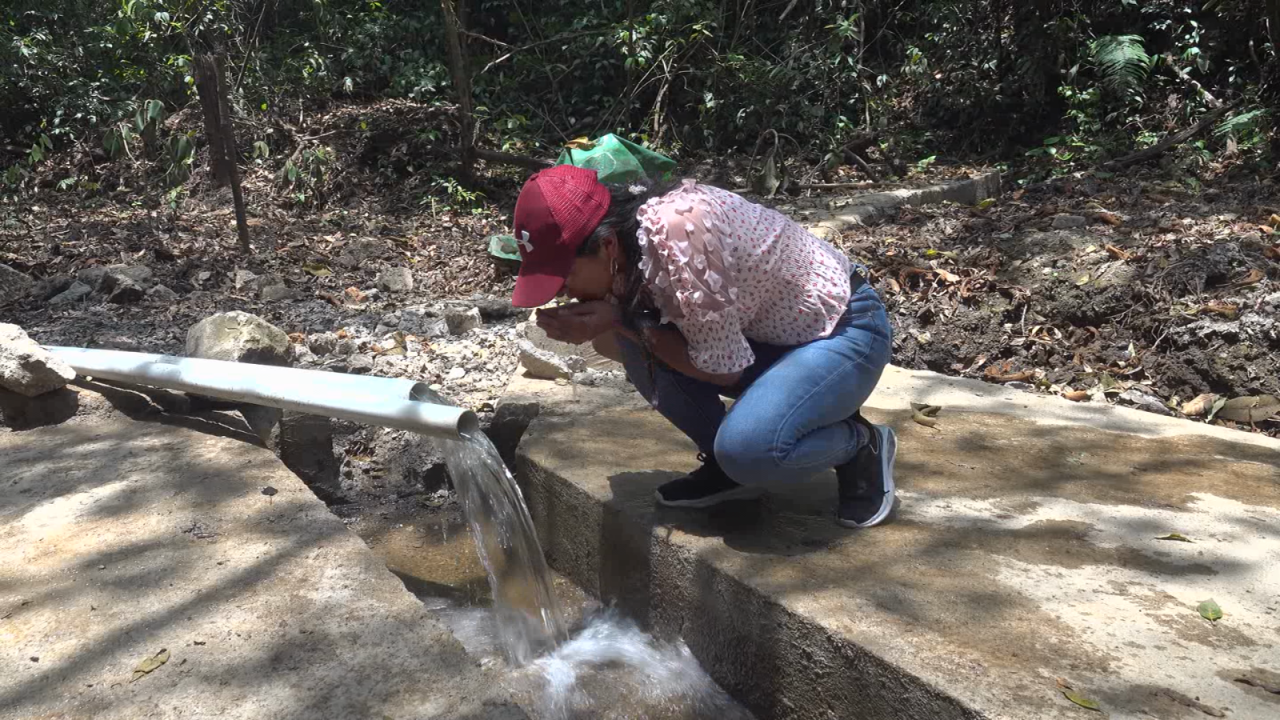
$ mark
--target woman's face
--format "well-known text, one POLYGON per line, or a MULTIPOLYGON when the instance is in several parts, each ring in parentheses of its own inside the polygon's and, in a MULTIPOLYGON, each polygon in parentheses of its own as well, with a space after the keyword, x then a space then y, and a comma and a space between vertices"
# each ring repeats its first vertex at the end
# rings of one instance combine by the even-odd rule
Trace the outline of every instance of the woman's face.
POLYGON ((616 266, 617 248, 617 239, 612 236, 604 239, 596 253, 577 257, 563 287, 559 294, 580 302, 604 300, 612 292, 614 285, 614 270, 616 266))

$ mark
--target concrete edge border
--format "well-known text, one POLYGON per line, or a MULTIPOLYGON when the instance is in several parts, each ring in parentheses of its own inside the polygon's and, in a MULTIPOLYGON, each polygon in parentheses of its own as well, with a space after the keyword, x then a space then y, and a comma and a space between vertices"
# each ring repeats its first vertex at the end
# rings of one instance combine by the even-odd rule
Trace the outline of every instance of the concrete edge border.
POLYGON ((820 237, 826 238, 854 226, 866 224, 901 206, 916 206, 952 202, 967 205, 974 205, 985 199, 999 197, 1001 190, 1001 175, 997 170, 969 179, 921 188, 905 189, 854 196, 850 204, 834 212, 830 217, 805 225, 809 230, 820 237))

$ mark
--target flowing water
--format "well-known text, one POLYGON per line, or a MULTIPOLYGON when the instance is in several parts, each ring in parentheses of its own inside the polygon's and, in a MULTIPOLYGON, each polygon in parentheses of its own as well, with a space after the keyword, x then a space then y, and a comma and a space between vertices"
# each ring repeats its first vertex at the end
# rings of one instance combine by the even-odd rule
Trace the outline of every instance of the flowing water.
POLYGON ((569 583, 557 583, 548 568, 520 489, 488 439, 483 435, 442 443, 447 465, 466 518, 466 527, 442 514, 434 520, 417 518, 411 526, 400 524, 371 542, 395 573, 447 623, 464 646, 483 662, 505 662, 511 666, 510 683, 536 717, 545 720, 697 720, 703 718, 750 720, 751 715, 737 705, 704 672, 685 644, 657 641, 614 611, 597 608, 579 616, 572 631, 560 599, 569 583), (489 594, 485 594, 476 558, 484 568, 489 594), (467 546, 473 543, 476 553, 470 555, 467 546))
POLYGON ((508 658, 514 664, 523 665, 567 639, 564 616, 552 588, 551 576, 520 489, 486 435, 478 433, 461 441, 447 441, 444 448, 447 465, 465 515, 473 533, 477 553, 488 575, 493 602, 492 606, 497 633, 508 658))

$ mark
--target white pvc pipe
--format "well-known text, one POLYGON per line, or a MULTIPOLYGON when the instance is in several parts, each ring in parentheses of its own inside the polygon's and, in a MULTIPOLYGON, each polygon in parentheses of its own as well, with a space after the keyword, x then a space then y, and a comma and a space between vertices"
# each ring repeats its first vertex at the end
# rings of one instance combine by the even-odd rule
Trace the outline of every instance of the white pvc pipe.
POLYGON ((46 347, 82 376, 165 388, 241 402, 349 420, 455 439, 479 431, 478 417, 471 411, 447 405, 424 383, 411 380, 132 352, 66 347, 46 347))

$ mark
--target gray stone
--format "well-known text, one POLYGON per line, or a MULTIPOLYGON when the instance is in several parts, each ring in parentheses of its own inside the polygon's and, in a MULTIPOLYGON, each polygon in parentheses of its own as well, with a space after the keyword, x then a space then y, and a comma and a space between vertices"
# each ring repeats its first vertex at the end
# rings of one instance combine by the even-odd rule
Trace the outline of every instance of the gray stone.
POLYGON ((105 268, 105 272, 100 283, 99 290, 110 295, 123 283, 132 285, 143 292, 152 285, 153 274, 149 267, 143 266, 112 265, 105 268))
POLYGON ((333 354, 339 356, 349 356, 358 352, 359 347, 357 342, 349 338, 339 340, 333 350, 333 354))
POLYGON ((253 272, 246 270, 235 270, 232 275, 232 283, 235 290, 238 291, 245 290, 258 276, 253 272))
POLYGON ((91 266, 80 271, 76 277, 78 281, 87 285, 95 292, 100 289, 107 273, 107 268, 100 266, 91 266))
POLYGON ((193 326, 188 332, 186 342, 186 354, 191 357, 282 366, 287 366, 291 357, 290 342, 286 332, 256 316, 240 311, 233 311, 208 317, 193 326))
POLYGON ((4 304, 23 297, 30 293, 34 285, 34 281, 27 275, 4 264, 0 264, 0 304, 4 304))
POLYGON ((77 280, 71 284, 71 286, 48 301, 51 306, 58 306, 80 301, 92 294, 93 288, 89 285, 77 280))
POLYGON ((67 290, 73 284, 73 279, 67 275, 56 275, 52 277, 43 279, 36 283, 31 291, 31 295, 40 300, 49 300, 54 297, 67 290))
POLYGON ((291 411, 284 411, 276 429, 272 432, 268 445, 288 468, 296 474, 322 500, 329 503, 341 500, 340 464, 334 453, 332 424, 329 418, 291 411))
POLYGON ((291 300, 298 299, 298 292, 282 284, 274 284, 262 288, 259 292, 259 299, 265 302, 272 302, 284 300, 291 300))
POLYGON ((1134 386, 1120 394, 1117 399, 1122 403, 1130 405, 1146 411, 1168 416, 1173 416, 1173 411, 1165 405, 1164 401, 1150 391, 1140 386, 1134 386))
POLYGON ((333 333, 329 332, 313 334, 308 339, 308 345, 312 352, 317 355, 322 356, 334 353, 337 348, 338 342, 337 336, 333 333))
POLYGON ((407 267, 389 267, 380 272, 376 279, 376 286, 385 291, 394 293, 409 292, 413 290, 414 284, 412 272, 407 267))
POLYGON ((366 265, 371 261, 382 257, 386 252, 386 244, 375 239, 366 237, 350 241, 346 246, 341 254, 335 261, 338 265, 349 268, 354 268, 366 265))
POLYGON ((349 357, 347 364, 347 372, 354 374, 366 374, 372 371, 374 364, 373 359, 367 355, 359 354, 355 354, 349 357))
POLYGON ((164 285, 156 285, 146 291, 146 296, 149 301, 156 303, 170 303, 176 301, 179 297, 178 293, 164 285))
POLYGON ((23 329, 14 324, 0 323, 0 386, 26 397, 34 397, 63 387, 77 376, 75 371, 63 361, 55 357, 29 337, 23 329))
POLYGON ((498 402, 489 428, 486 433, 503 459, 509 466, 513 465, 518 444, 531 423, 538 417, 541 407, 538 401, 530 399, 504 399, 498 402))
POLYGON ((549 380, 563 379, 567 380, 572 378, 575 373, 584 371, 586 367, 585 360, 576 356, 562 357, 536 347, 526 339, 520 338, 516 340, 519 352, 520 362, 528 377, 549 380))
POLYGON ((454 308, 446 309, 444 317, 449 333, 453 335, 460 335, 481 326, 483 322, 478 308, 472 307, 466 309, 454 308))
POLYGON ((1076 215, 1058 215, 1052 220, 1052 229, 1069 229, 1083 227, 1088 224, 1088 220, 1084 217, 1076 215))
POLYGON ((432 492, 444 487, 448 481, 448 475, 443 455, 433 439, 407 431, 381 428, 376 431, 373 456, 374 463, 381 466, 385 473, 382 480, 392 491, 402 494, 417 490, 432 492))
MULTIPOLYGON (((114 304, 129 304, 137 302, 146 297, 146 288, 135 280, 127 276, 118 276, 110 285, 110 289, 107 293, 107 300, 114 304)), ((104 288, 109 284, 105 281, 104 288)))
POLYGON ((63 387, 36 397, 30 397, 0 388, 0 424, 15 430, 25 430, 62 423, 76 415, 80 408, 80 393, 71 387, 63 387))

